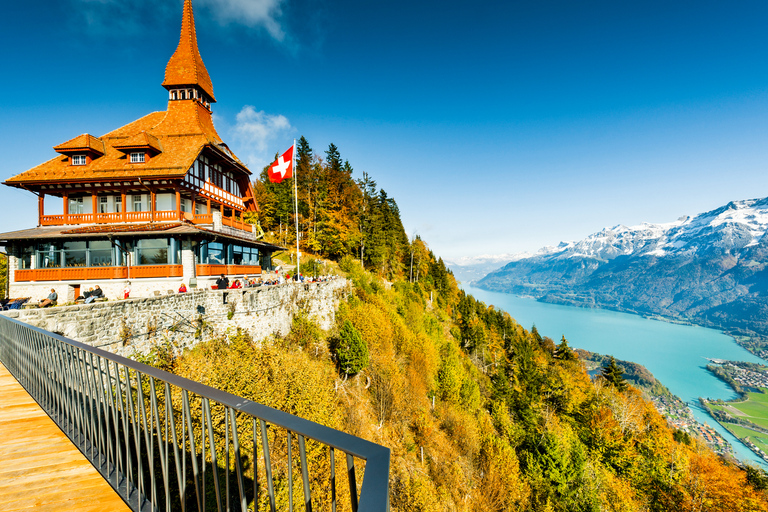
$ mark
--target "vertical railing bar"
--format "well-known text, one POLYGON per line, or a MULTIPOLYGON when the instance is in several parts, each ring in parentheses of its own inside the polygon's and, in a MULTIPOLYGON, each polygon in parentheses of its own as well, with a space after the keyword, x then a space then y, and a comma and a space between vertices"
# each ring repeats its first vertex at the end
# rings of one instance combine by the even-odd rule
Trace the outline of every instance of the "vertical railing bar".
POLYGON ((230 463, 229 450, 229 422, 228 418, 229 414, 229 407, 224 407, 225 419, 224 417, 225 435, 225 479, 225 500, 226 512, 230 512, 229 481, 229 467, 230 463))
POLYGON ((78 401, 77 399, 78 408, 81 412, 80 428, 78 430, 79 442, 83 448, 82 448, 87 455, 87 433, 89 420, 87 407, 86 406, 86 398, 85 379, 83 373, 83 366, 81 356, 82 349, 76 347, 75 354, 74 363, 76 366, 76 379, 78 383, 78 401))
MULTIPOLYGON (((98 370, 95 369, 94 364, 93 353, 89 351, 89 358, 93 375, 94 385, 96 389, 97 407, 96 423, 97 427, 97 448, 98 469, 102 467, 102 461, 104 449, 103 448, 104 441, 102 425, 102 407, 104 402, 103 389, 101 384, 100 367, 100 363, 98 370), (98 382, 95 380, 98 376, 98 382)), ((99 357, 96 355, 96 361, 100 361, 99 357)))
POLYGON ((207 467, 205 455, 206 447, 206 432, 205 409, 205 398, 201 396, 201 411, 200 415, 201 437, 201 441, 202 479, 203 507, 202 512, 205 512, 207 506, 207 502, 205 498, 206 494, 205 487, 206 489, 206 475, 207 467))
POLYGON ((254 512, 258 512, 258 498, 259 494, 258 479, 258 451, 256 418, 251 416, 252 422, 253 462, 253 486, 254 512))
POLYGON ((82 437, 80 441, 87 457, 88 453, 88 448, 90 436, 89 430, 91 425, 90 404, 88 397, 88 390, 87 371, 85 367, 84 360, 83 350, 77 347, 77 365, 80 382, 80 406, 83 411, 83 424, 80 433, 82 437))
POLYGON ((132 459, 130 450, 129 433, 127 403, 127 393, 124 400, 124 388, 120 368, 117 362, 114 362, 115 372, 116 372, 117 394, 118 410, 122 421, 124 442, 124 447, 119 452, 122 469, 122 473, 125 475, 126 489, 133 483, 132 468, 132 459))
POLYGON ((207 423, 209 438, 211 457, 212 475, 213 478, 218 512, 222 512, 223 508, 222 505, 220 485, 217 466, 217 457, 211 419, 211 412, 210 401, 207 397, 203 398, 205 407, 205 420, 207 423))
POLYGON ((311 494, 308 475, 308 468, 306 456, 305 437, 301 433, 298 437, 299 444, 301 465, 305 505, 306 512, 312 512, 311 494))
MULTIPOLYGON (((141 450, 141 436, 139 431, 138 404, 134 405, 133 392, 133 386, 131 383, 130 368, 126 367, 127 384, 126 388, 128 403, 129 417, 134 440, 136 461, 136 480, 135 485, 137 489, 137 510, 141 510, 141 497, 144 491, 144 483, 141 450)), ((139 377, 140 373, 137 369, 133 371, 137 376, 137 387, 140 386, 139 377)))
MULTIPOLYGON (((165 463, 161 444, 162 440, 162 434, 160 431, 160 421, 157 404, 157 397, 154 376, 148 376, 150 387, 150 409, 149 413, 150 419, 148 433, 151 443, 150 454, 150 471, 152 482, 152 502, 157 508, 157 481, 154 470, 155 466, 154 460, 155 454, 154 448, 157 442, 158 450, 158 456, 160 460, 162 476, 165 477, 165 463)), ((165 478, 163 487, 167 487, 165 478)))
POLYGON ((79 437, 77 433, 80 429, 81 421, 81 413, 78 396, 79 396, 79 382, 77 378, 77 372, 74 353, 75 347, 67 345, 67 360, 70 376, 71 388, 71 403, 73 420, 71 426, 71 431, 73 438, 77 440, 79 437))
POLYGON ((354 458, 351 454, 347 453, 346 460, 347 458, 347 468, 350 491, 351 504, 352 512, 357 512, 358 508, 358 498, 356 481, 355 468, 354 458))
POLYGON ((237 477, 240 502, 240 508, 241 512, 246 512, 247 508, 247 503, 245 495, 244 478, 241 457, 241 452, 239 442, 239 436, 237 428, 236 414, 233 408, 229 408, 231 421, 232 425, 235 466, 237 477))
MULTIPOLYGON (((117 470, 116 453, 117 439, 119 435, 116 423, 115 410, 114 390, 110 369, 110 361, 105 358, 105 373, 106 383, 105 392, 108 396, 107 409, 108 413, 107 418, 107 428, 106 432, 107 440, 107 467, 113 467, 117 470)), ((111 475, 111 470, 107 472, 111 475)))
POLYGON ((331 506, 331 512, 336 512, 336 499, 337 501, 336 494, 335 457, 335 448, 329 445, 330 457, 331 473, 330 477, 331 485, 331 499, 332 497, 331 506))
POLYGON ((269 443, 267 435, 267 431, 265 421, 259 418, 261 432, 263 453, 268 491, 271 512, 276 512, 276 507, 273 482, 272 477, 272 471, 270 458, 269 443))
MULTIPOLYGON (((172 406, 170 412, 171 435, 173 440, 174 460, 176 468, 176 473, 181 503, 181 508, 182 512, 185 512, 186 508, 186 472, 182 473, 177 430, 176 427, 175 416, 172 406)), ((171 396, 170 386, 169 382, 165 382, 166 398, 171 396)), ((182 405, 182 420, 181 427, 183 436, 184 422, 184 408, 182 405)), ((185 454, 183 444, 182 446, 181 454, 185 454)), ((170 403, 173 404, 172 399, 170 399, 170 403)))
POLYGON ((152 382, 154 378, 137 371, 137 382, 138 408, 141 420, 139 426, 143 433, 148 459, 148 463, 150 486, 151 503, 157 503, 156 481, 155 477, 154 450, 153 422, 151 406, 149 413, 149 424, 147 421, 147 415, 143 385, 145 378, 152 382))
MULTIPOLYGON (((164 446, 164 454, 166 462, 166 466, 164 478, 166 481, 166 506, 167 512, 170 512, 170 487, 171 483, 170 478, 170 472, 169 445, 171 441, 169 435, 169 423, 173 415, 173 405, 170 393, 166 392, 165 394, 164 415, 164 437, 165 441, 164 446)), ((168 383, 164 381, 165 389, 168 389, 168 383)), ((174 445, 176 441, 174 438, 174 445)))
POLYGON ((287 459, 288 481, 288 496, 289 510, 293 512, 293 489, 292 466, 292 434, 290 430, 287 430, 287 459))
MULTIPOLYGON (((167 448, 168 437, 167 436, 167 419, 168 397, 166 394, 164 407, 165 413, 165 419, 164 423, 166 430, 164 437, 161 430, 160 417, 158 410, 158 403, 154 377, 150 377, 150 386, 151 398, 152 414, 155 419, 158 442, 158 451, 160 459, 163 480, 164 492, 166 504, 168 504, 170 499, 168 471, 167 448)), ((156 501, 154 506, 157 506, 156 501)))
POLYGON ((193 475, 195 483, 196 496, 198 504, 198 510, 200 511, 204 510, 204 497, 201 495, 202 487, 199 480, 200 476, 198 465, 192 425, 191 414, 188 392, 186 389, 182 389, 183 401, 187 423, 190 445, 193 475))

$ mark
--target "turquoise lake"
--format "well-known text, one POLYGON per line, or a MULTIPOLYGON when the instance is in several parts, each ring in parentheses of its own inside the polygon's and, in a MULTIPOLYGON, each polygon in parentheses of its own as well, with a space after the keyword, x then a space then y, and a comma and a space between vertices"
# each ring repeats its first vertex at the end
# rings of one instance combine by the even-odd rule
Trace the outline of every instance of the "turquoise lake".
POLYGON ((557 343, 564 334, 571 347, 611 355, 617 358, 642 364, 674 394, 687 402, 697 420, 713 427, 732 445, 738 458, 765 464, 745 446, 723 428, 700 407, 698 397, 730 399, 736 396, 731 388, 706 370, 707 358, 766 363, 741 347, 731 338, 716 330, 695 326, 687 326, 649 319, 636 315, 605 310, 549 304, 504 293, 487 291, 464 285, 465 291, 487 304, 506 311, 520 324, 528 330, 534 323, 541 335, 550 337, 557 343))

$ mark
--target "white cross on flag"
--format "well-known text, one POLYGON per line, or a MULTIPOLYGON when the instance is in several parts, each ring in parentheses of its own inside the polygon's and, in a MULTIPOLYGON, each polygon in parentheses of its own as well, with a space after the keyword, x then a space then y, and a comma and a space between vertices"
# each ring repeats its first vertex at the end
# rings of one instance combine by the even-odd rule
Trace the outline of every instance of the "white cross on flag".
POLYGON ((287 151, 280 156, 278 158, 269 168, 268 175, 270 182, 279 184, 285 179, 292 178, 292 167, 294 146, 292 145, 287 151))

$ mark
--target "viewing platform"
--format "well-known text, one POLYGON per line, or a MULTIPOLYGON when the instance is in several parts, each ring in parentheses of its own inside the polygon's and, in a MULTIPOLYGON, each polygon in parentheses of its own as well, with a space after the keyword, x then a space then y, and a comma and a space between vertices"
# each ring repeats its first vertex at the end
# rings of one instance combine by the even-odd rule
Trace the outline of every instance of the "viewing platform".
POLYGON ((6 511, 38 510, 55 511, 127 511, 131 510, 109 484, 0 362, 0 469, 0 509, 6 511))

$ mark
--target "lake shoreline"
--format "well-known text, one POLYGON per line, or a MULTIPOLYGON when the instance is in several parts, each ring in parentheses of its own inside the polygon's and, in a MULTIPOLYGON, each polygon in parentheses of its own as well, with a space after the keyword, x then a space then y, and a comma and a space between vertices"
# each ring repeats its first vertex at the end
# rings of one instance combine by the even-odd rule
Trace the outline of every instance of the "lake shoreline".
POLYGON ((572 347, 607 355, 613 355, 618 359, 635 362, 644 366, 675 395, 681 398, 701 425, 712 427, 733 446, 736 457, 744 461, 758 463, 762 466, 767 464, 714 419, 699 403, 700 395, 728 400, 736 396, 731 387, 705 370, 706 359, 736 360, 759 363, 765 362, 748 351, 733 338, 720 331, 693 324, 687 325, 678 321, 665 321, 658 318, 598 307, 579 307, 542 301, 530 296, 526 297, 469 286, 461 286, 465 291, 485 303, 506 311, 520 324, 530 328, 534 323, 542 335, 557 339, 564 335, 572 347))
POLYGON ((561 296, 551 295, 520 294, 481 287, 477 282, 473 281, 468 284, 468 287, 479 289, 490 292, 503 293, 523 298, 528 298, 543 303, 589 309, 607 310, 635 315, 652 320, 656 320, 678 325, 695 326, 716 330, 732 338, 740 346, 754 355, 768 362, 768 337, 755 333, 747 333, 737 330, 724 328, 711 322, 693 322, 687 319, 654 313, 650 313, 608 304, 589 303, 575 299, 571 300, 561 296))

